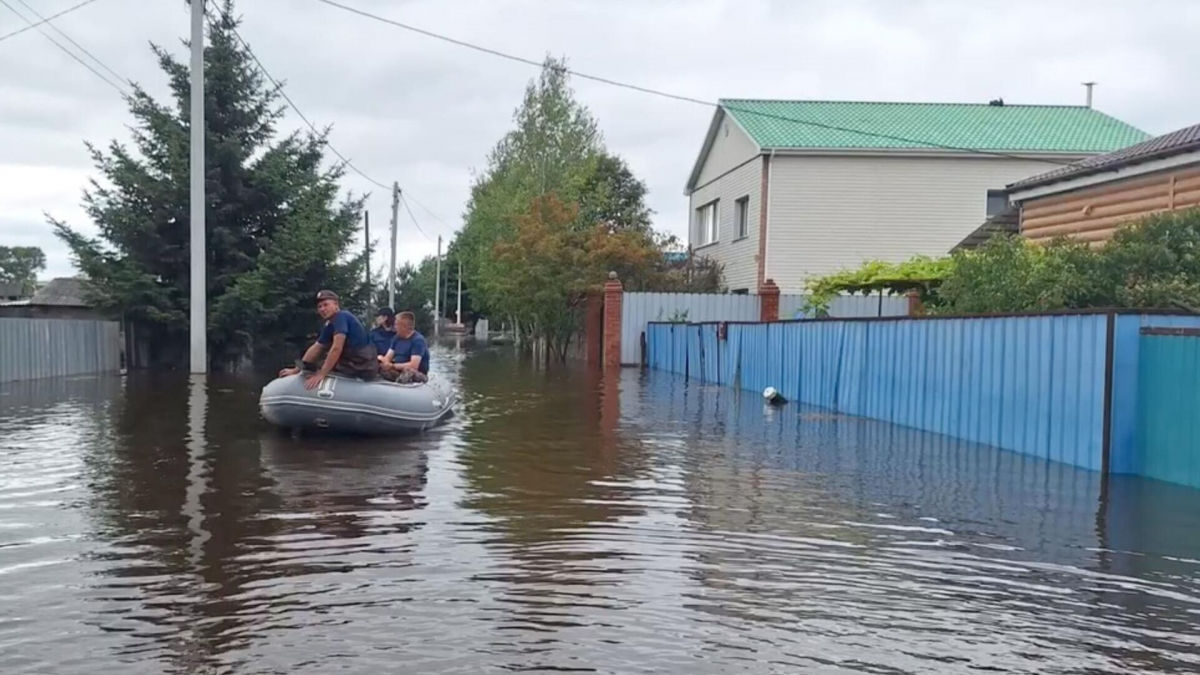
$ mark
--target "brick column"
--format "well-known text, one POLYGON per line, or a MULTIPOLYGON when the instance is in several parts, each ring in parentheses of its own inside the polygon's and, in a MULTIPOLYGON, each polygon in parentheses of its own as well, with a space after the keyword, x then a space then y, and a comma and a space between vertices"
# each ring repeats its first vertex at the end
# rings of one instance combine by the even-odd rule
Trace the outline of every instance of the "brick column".
POLYGON ((765 322, 773 322, 779 320, 780 289, 772 279, 766 279, 764 283, 759 287, 758 292, 760 300, 760 321, 765 322))
POLYGON ((601 366, 604 335, 604 293, 598 288, 588 292, 585 302, 584 333, 586 363, 590 366, 597 367, 601 366))
POLYGON ((907 294, 907 312, 908 316, 919 316, 925 314, 923 304, 921 301, 919 292, 915 290, 910 290, 907 294))
POLYGON ((623 294, 623 286, 615 272, 610 272, 608 281, 604 284, 603 333, 603 363, 605 368, 619 368, 621 363, 622 298, 623 294))

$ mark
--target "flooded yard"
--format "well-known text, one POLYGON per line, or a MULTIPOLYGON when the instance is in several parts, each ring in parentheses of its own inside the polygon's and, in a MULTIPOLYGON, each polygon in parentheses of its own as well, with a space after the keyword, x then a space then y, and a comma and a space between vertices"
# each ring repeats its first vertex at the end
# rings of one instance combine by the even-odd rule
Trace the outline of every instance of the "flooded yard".
POLYGON ((418 436, 381 440, 288 437, 262 424, 255 406, 263 378, 97 377, 0 385, 0 648, 6 673, 653 672, 701 673, 842 672, 1190 673, 1200 671, 1200 492, 1137 478, 1113 478, 891 425, 790 406, 768 410, 757 396, 687 382, 670 374, 628 370, 608 379, 580 368, 537 370, 498 350, 443 355, 434 364, 463 391, 461 411, 444 426, 418 436))

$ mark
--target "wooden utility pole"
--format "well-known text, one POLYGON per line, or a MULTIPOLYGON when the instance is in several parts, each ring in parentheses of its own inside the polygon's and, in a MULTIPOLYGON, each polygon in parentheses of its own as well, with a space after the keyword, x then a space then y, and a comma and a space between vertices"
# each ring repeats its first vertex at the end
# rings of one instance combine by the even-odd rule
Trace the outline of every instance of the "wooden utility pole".
POLYGON ((440 317, 441 275, 442 238, 439 234, 437 245, 437 251, 435 279, 435 300, 434 323, 434 334, 436 338, 440 333, 440 317))
POLYGON ((373 289, 371 283, 370 248, 371 248, 369 224, 369 211, 364 211, 364 228, 365 250, 365 281, 368 292, 368 304, 370 305, 374 303, 373 289))
POLYGON ((401 193, 398 182, 394 182, 393 187, 393 198, 392 205, 390 265, 388 279, 388 306, 394 309, 395 301, 395 285, 398 211, 401 193))

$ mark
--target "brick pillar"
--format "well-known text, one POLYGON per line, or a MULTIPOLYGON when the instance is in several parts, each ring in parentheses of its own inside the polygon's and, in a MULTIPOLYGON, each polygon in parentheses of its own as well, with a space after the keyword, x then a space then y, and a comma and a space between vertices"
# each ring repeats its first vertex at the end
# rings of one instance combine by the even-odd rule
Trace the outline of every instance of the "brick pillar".
POLYGON ((772 279, 766 279, 764 283, 759 287, 758 292, 760 300, 760 321, 765 322, 771 322, 779 320, 780 289, 772 279))
POLYGON ((608 281, 604 284, 603 333, 603 363, 605 368, 619 368, 621 363, 622 298, 623 294, 623 286, 615 272, 610 272, 608 281))
POLYGON ((908 303, 907 308, 907 312, 908 316, 919 316, 924 314, 924 309, 923 304, 920 299, 920 295, 918 291, 914 290, 910 290, 907 294, 907 299, 908 303))
POLYGON ((601 365, 604 334, 604 294, 599 288, 588 292, 585 302, 584 333, 586 363, 590 366, 598 367, 601 365))

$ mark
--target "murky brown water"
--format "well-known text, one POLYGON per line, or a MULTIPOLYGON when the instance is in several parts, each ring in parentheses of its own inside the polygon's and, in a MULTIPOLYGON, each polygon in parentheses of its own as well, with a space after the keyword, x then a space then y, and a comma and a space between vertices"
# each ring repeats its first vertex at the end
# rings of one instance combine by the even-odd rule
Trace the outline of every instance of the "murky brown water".
POLYGON ((1121 478, 1102 488, 1099 476, 884 424, 786 408, 766 411, 758 397, 687 385, 669 374, 626 372, 606 382, 583 371, 537 373, 494 351, 438 361, 466 393, 461 415, 436 432, 392 441, 292 440, 261 426, 256 415, 257 382, 136 377, 0 385, 0 660, 4 673, 249 673, 578 671, 615 673, 844 672, 1200 672, 1200 492, 1121 478))

